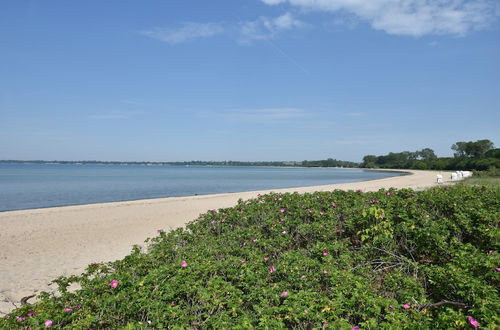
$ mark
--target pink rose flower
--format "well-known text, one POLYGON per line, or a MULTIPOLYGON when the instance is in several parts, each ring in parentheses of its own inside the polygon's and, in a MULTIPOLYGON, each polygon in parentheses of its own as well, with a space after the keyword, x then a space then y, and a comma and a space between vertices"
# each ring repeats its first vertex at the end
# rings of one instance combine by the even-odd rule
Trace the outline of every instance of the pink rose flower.
POLYGON ((64 312, 70 312, 74 309, 72 307, 68 307, 64 309, 64 312))
POLYGON ((188 265, 186 261, 184 259, 181 263, 181 267, 184 268, 188 267, 188 265))
POLYGON ((52 327, 53 323, 53 321, 51 320, 46 320, 44 323, 46 327, 52 327))
POLYGON ((119 282, 117 281, 119 280, 112 280, 109 284, 110 287, 115 288, 117 287, 119 282))
POLYGON ((275 271, 276 270, 274 265, 271 265, 269 268, 269 273, 274 273, 275 271))
POLYGON ((280 296, 283 297, 284 297, 288 296, 288 292, 287 291, 283 291, 280 296))
POLYGON ((467 319, 470 325, 474 328, 478 328, 479 326, 479 325, 478 321, 473 318, 474 317, 468 316, 467 319))
POLYGON ((329 271, 327 270, 323 270, 323 274, 325 274, 325 275, 329 273, 329 271))
POLYGON ((284 213, 285 211, 284 207, 283 209, 282 207, 280 210, 281 213, 284 213))
POLYGON ((332 203, 331 206, 333 207, 337 207, 337 204, 336 203, 332 203))
POLYGON ((326 250, 323 250, 322 253, 323 256, 326 256, 330 253, 326 250))
POLYGON ((268 256, 264 256, 264 261, 266 261, 270 258, 268 256))
POLYGON ((408 304, 404 304, 403 307, 405 309, 409 309, 412 307, 408 304))

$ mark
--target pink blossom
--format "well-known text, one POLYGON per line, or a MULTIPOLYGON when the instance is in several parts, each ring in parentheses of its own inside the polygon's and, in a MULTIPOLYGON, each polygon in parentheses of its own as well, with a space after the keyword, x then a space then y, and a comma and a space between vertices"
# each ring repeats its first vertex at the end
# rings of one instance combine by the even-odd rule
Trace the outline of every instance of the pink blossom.
POLYGON ((37 314, 33 312, 29 312, 31 313, 27 313, 27 316, 29 317, 33 317, 37 314))
POLYGON ((287 291, 283 291, 281 294, 281 297, 285 297, 288 296, 288 292, 287 291))
POLYGON ((325 327, 329 326, 329 323, 327 322, 323 322, 323 327, 325 327))
POLYGON ((487 253, 489 255, 493 254, 493 250, 488 250, 487 253))
POLYGON ((119 280, 112 280, 109 284, 110 287, 115 288, 117 287, 119 282, 117 281, 119 280))
POLYGON ((333 207, 337 207, 337 204, 336 203, 332 203, 331 206, 333 207))
POLYGON ((325 274, 325 275, 329 273, 329 271, 327 270, 323 270, 323 274, 325 274))
POLYGON ((386 193, 387 196, 391 196, 392 193, 389 191, 387 192, 386 193))
POLYGON ((268 256, 264 256, 264 260, 266 261, 270 258, 268 256))
POLYGON ((161 229, 157 229, 156 233, 157 231, 157 233, 161 233, 161 229))
POLYGON ((280 210, 281 213, 284 213, 285 211, 284 207, 283 209, 282 207, 280 210))
POLYGON ((181 263, 181 267, 184 268, 188 267, 188 265, 186 261, 184 259, 181 263))
POLYGON ((320 215, 324 215, 325 213, 326 212, 320 211, 320 215))
POLYGON ((80 310, 78 309, 81 309, 82 306, 81 305, 77 305, 76 308, 76 309, 80 310))
POLYGON ((240 261, 241 263, 245 263, 247 261, 245 259, 241 259, 240 261))
POLYGON ((276 270, 274 265, 271 265, 269 268, 269 273, 274 273, 275 271, 276 270))
POLYGON ((64 309, 64 312, 70 312, 74 309, 72 307, 68 307, 64 309))
POLYGON ((470 316, 468 316, 467 319, 470 325, 474 328, 478 328, 479 326, 479 324, 477 320, 470 316))
POLYGON ((281 232, 281 234, 286 234, 288 232, 284 230, 284 231, 281 232))
POLYGON ((403 307, 404 309, 408 309, 412 307, 408 304, 404 304, 403 307))
POLYGON ((326 256, 330 253, 326 250, 323 250, 322 253, 323 256, 326 256))
POLYGON ((500 268, 496 268, 496 271, 499 272, 500 272, 500 268))
POLYGON ((53 323, 53 321, 51 320, 46 320, 44 323, 46 327, 52 327, 53 323))
POLYGON ((359 330, 360 327, 359 326, 355 326, 350 329, 352 330, 359 330))
POLYGON ((16 320, 19 322, 25 321, 25 318, 24 317, 16 316, 16 320))

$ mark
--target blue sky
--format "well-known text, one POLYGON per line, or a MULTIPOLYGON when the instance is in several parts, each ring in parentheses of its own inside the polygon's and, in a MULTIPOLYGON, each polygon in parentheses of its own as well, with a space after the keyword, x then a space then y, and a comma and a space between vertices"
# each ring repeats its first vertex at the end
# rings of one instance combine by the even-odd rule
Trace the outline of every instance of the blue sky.
POLYGON ((295 160, 332 158, 359 161, 364 155, 431 148, 440 156, 450 156, 453 142, 486 139, 500 144, 500 3, 492 0, 293 0, 129 1, 121 0, 53 1, 2 0, 0 11, 0 159, 117 160, 177 161, 182 160, 295 160))

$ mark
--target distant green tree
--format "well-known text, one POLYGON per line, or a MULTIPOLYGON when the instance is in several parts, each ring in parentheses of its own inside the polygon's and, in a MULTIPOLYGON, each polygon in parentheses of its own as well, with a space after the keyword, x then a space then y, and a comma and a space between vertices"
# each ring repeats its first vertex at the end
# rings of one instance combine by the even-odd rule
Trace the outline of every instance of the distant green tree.
POLYGON ((435 153, 432 149, 428 148, 425 148, 417 152, 418 156, 421 160, 425 161, 429 161, 437 159, 437 157, 435 153))
POLYGON ((457 142, 451 146, 451 149, 455 151, 454 156, 458 158, 460 157, 479 158, 484 158, 486 153, 490 150, 494 148, 494 145, 492 141, 485 139, 481 140, 474 142, 473 141, 465 142, 463 141, 457 142))
POLYGON ((500 148, 495 148, 497 149, 492 149, 488 151, 485 153, 485 157, 490 158, 500 158, 500 148))
POLYGON ((378 157, 374 155, 367 155, 363 157, 363 160, 362 167, 369 168, 377 167, 376 166, 376 162, 377 164, 378 157))

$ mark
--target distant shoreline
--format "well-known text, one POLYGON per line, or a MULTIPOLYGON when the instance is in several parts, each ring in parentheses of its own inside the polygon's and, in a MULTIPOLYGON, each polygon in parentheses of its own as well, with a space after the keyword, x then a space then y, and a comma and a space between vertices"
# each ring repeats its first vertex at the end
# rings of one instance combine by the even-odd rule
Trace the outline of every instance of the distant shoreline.
POLYGON ((290 167, 355 167, 360 165, 361 163, 329 159, 328 160, 302 161, 235 161, 231 160, 227 161, 202 161, 198 160, 186 161, 108 161, 86 160, 73 161, 55 160, 0 160, 0 164, 58 164, 91 165, 126 165, 163 166, 238 166, 267 166, 290 167), (334 166, 329 166, 317 165, 320 164, 331 164, 334 166))

